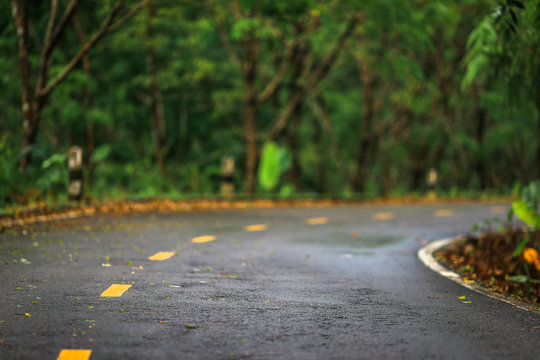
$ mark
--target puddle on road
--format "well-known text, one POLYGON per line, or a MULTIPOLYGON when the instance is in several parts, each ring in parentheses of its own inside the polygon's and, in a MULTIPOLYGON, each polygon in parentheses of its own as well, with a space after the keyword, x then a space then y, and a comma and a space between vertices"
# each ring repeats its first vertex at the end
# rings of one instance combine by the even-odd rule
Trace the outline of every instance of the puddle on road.
POLYGON ((373 252, 363 250, 362 252, 355 249, 374 249, 399 243, 400 242, 406 239, 406 237, 397 235, 362 234, 354 236, 348 233, 330 233, 332 234, 327 234, 323 237, 300 238, 292 241, 299 244, 307 244, 332 247, 340 249, 345 249, 357 250, 352 253, 359 255, 373 255, 373 252))

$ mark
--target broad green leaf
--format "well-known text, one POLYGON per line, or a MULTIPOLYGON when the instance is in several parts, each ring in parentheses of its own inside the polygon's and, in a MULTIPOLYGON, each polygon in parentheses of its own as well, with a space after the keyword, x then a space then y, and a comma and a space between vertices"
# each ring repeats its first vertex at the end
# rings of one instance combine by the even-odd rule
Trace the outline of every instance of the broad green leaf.
POLYGON ((531 208, 528 204, 523 201, 516 201, 512 203, 512 208, 516 216, 526 224, 529 226, 532 226, 536 228, 540 227, 540 217, 536 211, 536 210, 531 208))
POLYGON ((529 277, 525 275, 517 275, 513 276, 510 276, 508 279, 509 281, 514 282, 521 283, 525 283, 529 281, 529 277))
POLYGON ((264 145, 259 166, 258 177, 259 183, 264 190, 273 190, 278 185, 280 177, 283 171, 283 150, 278 147, 276 143, 272 142, 268 142, 264 145))

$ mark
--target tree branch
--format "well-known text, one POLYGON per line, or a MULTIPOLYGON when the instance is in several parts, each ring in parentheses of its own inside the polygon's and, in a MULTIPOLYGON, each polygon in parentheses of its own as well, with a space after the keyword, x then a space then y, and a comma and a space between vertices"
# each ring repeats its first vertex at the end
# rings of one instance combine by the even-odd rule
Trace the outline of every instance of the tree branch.
POLYGON ((348 183, 351 183, 352 177, 350 173, 346 167, 343 162, 343 156, 334 132, 328 115, 319 103, 319 96, 308 99, 307 103, 310 109, 315 117, 319 122, 322 128, 324 128, 328 134, 330 138, 331 146, 335 156, 336 160, 336 164, 338 168, 342 173, 348 183))
POLYGON ((340 51, 343 47, 345 42, 356 26, 360 19, 360 14, 357 13, 352 16, 346 28, 336 41, 331 50, 309 77, 304 85, 291 99, 276 121, 274 126, 267 138, 268 141, 275 139, 284 129, 294 109, 307 93, 313 89, 329 72, 335 62, 340 51))
POLYGON ((116 23, 112 25, 111 24, 122 8, 124 0, 119 0, 111 11, 106 19, 102 24, 99 30, 83 45, 79 51, 57 76, 44 88, 40 90, 39 95, 42 97, 46 97, 58 84, 62 82, 75 67, 88 51, 100 40, 105 36, 118 28, 118 23, 123 24, 139 10, 148 3, 148 0, 142 2, 137 5, 127 14, 116 23))
POLYGON ((230 59, 234 65, 239 71, 244 76, 245 71, 239 58, 233 48, 232 44, 226 31, 223 27, 221 23, 219 22, 215 13, 215 8, 212 0, 208 0, 208 3, 211 9, 212 17, 218 31, 219 36, 228 54, 230 59))
POLYGON ((51 6, 50 15, 45 36, 44 43, 41 54, 40 61, 38 76, 35 93, 39 93, 39 91, 44 85, 47 79, 48 70, 50 66, 50 56, 52 52, 53 46, 53 30, 56 19, 56 16, 58 8, 58 0, 51 0, 51 6))
POLYGON ((58 8, 58 0, 51 0, 51 13, 48 24, 43 48, 41 54, 39 71, 35 90, 36 98, 41 97, 41 92, 48 79, 49 71, 51 63, 51 55, 67 24, 73 16, 75 10, 79 4, 80 0, 72 0, 67 6, 57 28, 53 31, 58 8))
POLYGON ((72 0, 67 6, 61 19, 54 33, 51 38, 51 45, 50 43, 51 48, 55 46, 61 34, 73 15, 75 10, 78 6, 80 4, 80 0, 72 0))
POLYGON ((107 31, 106 35, 115 31, 134 16, 138 13, 137 12, 141 10, 141 9, 149 4, 150 0, 146 0, 141 2, 132 8, 130 11, 114 24, 108 27, 107 31))
POLYGON ((273 78, 267 85, 258 97, 257 102, 259 105, 265 102, 275 91, 281 82, 284 76, 292 61, 292 54, 294 53, 294 49, 300 44, 297 38, 289 47, 287 51, 287 55, 280 66, 278 71, 273 78))

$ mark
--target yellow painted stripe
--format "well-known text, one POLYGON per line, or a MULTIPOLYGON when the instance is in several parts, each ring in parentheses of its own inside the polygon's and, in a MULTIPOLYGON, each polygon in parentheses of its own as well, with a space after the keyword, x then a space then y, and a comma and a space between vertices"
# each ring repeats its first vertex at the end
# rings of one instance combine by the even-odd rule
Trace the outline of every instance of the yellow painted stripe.
POLYGON ((215 236, 207 235, 205 236, 201 236, 193 238, 192 241, 194 243, 204 243, 212 241, 213 241, 217 238, 215 236))
POLYGON ((394 219, 394 214, 391 212, 382 212, 380 213, 375 213, 373 216, 373 220, 376 221, 386 221, 394 219))
POLYGON ((122 296, 124 292, 128 290, 132 285, 124 284, 112 284, 111 286, 104 291, 101 295, 101 297, 117 297, 122 296))
POLYGON ((507 211, 507 207, 503 206, 492 206, 490 209, 491 214, 503 214, 507 211))
POLYGON ((309 225, 318 225, 327 224, 328 222, 328 218, 326 217, 320 217, 316 218, 311 218, 306 220, 306 223, 309 225))
POLYGON ((57 360, 86 360, 90 359, 91 354, 92 350, 82 349, 64 349, 62 350, 61 350, 57 358, 57 360))
POLYGON ((244 227, 244 230, 248 232, 252 232, 263 231, 267 230, 267 225, 263 224, 257 224, 253 225, 249 225, 244 227))
POLYGON ((435 211, 434 216, 437 217, 450 217, 454 215, 454 211, 451 209, 439 209, 435 211))
POLYGON ((160 261, 166 260, 172 257, 176 253, 172 252, 159 252, 153 255, 148 258, 149 260, 160 261))

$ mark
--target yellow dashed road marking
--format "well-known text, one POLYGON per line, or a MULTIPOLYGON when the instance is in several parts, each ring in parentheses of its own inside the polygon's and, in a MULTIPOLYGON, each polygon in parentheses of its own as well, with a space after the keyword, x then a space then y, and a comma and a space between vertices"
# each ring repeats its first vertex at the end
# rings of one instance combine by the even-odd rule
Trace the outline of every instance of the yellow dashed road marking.
POLYGON ((438 209, 440 210, 436 210, 434 214, 435 217, 450 217, 454 215, 454 211, 451 209, 438 209))
POLYGON ((128 290, 132 285, 124 284, 112 284, 111 286, 104 291, 101 295, 101 297, 117 297, 122 296, 124 292, 128 290))
POLYGON ((61 350, 57 358, 57 360, 86 360, 90 359, 91 354, 92 350, 74 349, 64 349, 62 350, 61 350))
POLYGON ((381 213, 375 213, 373 216, 373 220, 376 221, 386 221, 394 219, 394 214, 391 212, 383 212, 381 213))
POLYGON ((267 225, 263 224, 257 224, 253 225, 249 225, 244 227, 244 230, 248 232, 252 232, 263 231, 267 230, 267 225))
POLYGON ((161 261, 166 260, 172 257, 176 253, 172 252, 159 252, 153 255, 148 258, 150 260, 157 261, 161 261))
POLYGON ((320 217, 316 218, 311 218, 306 220, 306 223, 309 225, 318 225, 327 224, 328 222, 328 218, 326 217, 320 217))
POLYGON ((207 235, 205 236, 201 236, 193 238, 192 241, 194 243, 204 243, 212 241, 213 241, 217 238, 215 236, 207 235))
POLYGON ((491 214, 504 214, 506 212, 507 208, 508 207, 502 206, 492 206, 490 209, 491 214))

